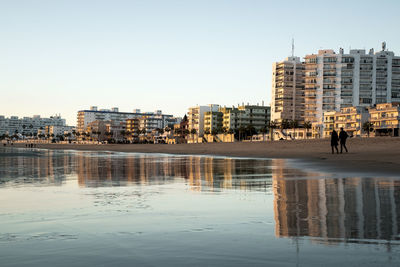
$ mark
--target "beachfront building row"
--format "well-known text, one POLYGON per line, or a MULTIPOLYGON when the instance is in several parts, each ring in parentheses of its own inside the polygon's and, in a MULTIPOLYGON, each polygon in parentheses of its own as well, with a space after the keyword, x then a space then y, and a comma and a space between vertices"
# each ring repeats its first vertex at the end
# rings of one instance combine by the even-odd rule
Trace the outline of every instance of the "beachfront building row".
POLYGON ((64 129, 66 127, 69 129, 66 125, 66 121, 59 115, 52 116, 48 118, 43 118, 39 115, 35 115, 32 117, 26 117, 20 118, 17 116, 10 116, 8 119, 4 116, 0 116, 0 135, 10 135, 8 136, 17 135, 32 136, 36 135, 43 130, 48 126, 60 127, 64 129))
POLYGON ((400 102, 400 58, 391 51, 387 51, 385 42, 381 51, 375 53, 371 48, 368 53, 363 49, 353 49, 347 53, 341 48, 337 54, 334 50, 319 50, 317 54, 306 55, 303 62, 297 57, 290 57, 281 62, 274 63, 273 67, 272 84, 271 116, 273 121, 279 123, 283 120, 296 120, 300 122, 308 122, 322 124, 324 112, 339 111, 343 108, 355 106, 369 107, 378 104, 400 102))
POLYGON ((142 128, 148 130, 152 129, 154 125, 159 128, 163 128, 169 125, 179 122, 180 118, 176 118, 172 115, 162 114, 162 110, 158 110, 154 112, 146 112, 142 113, 139 108, 132 111, 134 112, 120 112, 118 108, 106 109, 99 109, 95 106, 91 106, 90 110, 84 110, 78 111, 77 120, 77 130, 80 132, 86 132, 88 125, 96 121, 112 121, 115 126, 121 124, 125 125, 127 120, 132 119, 141 119, 142 123, 142 128))

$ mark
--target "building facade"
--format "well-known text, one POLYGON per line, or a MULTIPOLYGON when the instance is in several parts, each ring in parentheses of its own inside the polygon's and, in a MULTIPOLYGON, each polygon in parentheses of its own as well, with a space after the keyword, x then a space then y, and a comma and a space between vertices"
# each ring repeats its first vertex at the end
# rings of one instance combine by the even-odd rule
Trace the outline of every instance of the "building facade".
POLYGON ((204 133, 212 133, 216 131, 217 132, 221 132, 223 129, 223 113, 219 111, 206 111, 204 115, 204 133))
POLYGON ((349 136, 362 136, 364 133, 363 128, 363 124, 368 121, 369 117, 368 108, 357 106, 359 107, 348 107, 342 108, 340 112, 336 112, 335 117, 335 130, 342 128, 347 132, 349 136))
POLYGON ((304 70, 305 66, 303 62, 301 62, 299 57, 289 57, 281 62, 277 62, 273 64, 272 86, 271 105, 271 120, 277 123, 281 123, 284 120, 295 120, 301 123, 304 123, 304 93, 304 70))
POLYGON ((331 136, 331 132, 335 129, 335 118, 336 112, 334 111, 327 111, 329 112, 324 112, 323 119, 323 132, 322 136, 323 138, 327 138, 331 136))
POLYGON ((211 104, 207 106, 200 106, 190 107, 188 111, 188 117, 187 115, 188 121, 188 129, 191 133, 194 129, 198 135, 200 136, 204 135, 204 116, 206 112, 218 112, 220 107, 219 105, 215 104, 211 104))
POLYGON ((370 121, 373 125, 374 130, 376 136, 382 135, 399 136, 400 120, 400 105, 397 103, 386 103, 382 104, 377 104, 376 107, 369 108, 370 117, 370 121))
POLYGON ((267 106, 259 105, 243 105, 238 107, 226 108, 226 107, 219 109, 222 114, 223 121, 222 123, 223 127, 228 130, 236 130, 240 128, 245 128, 249 126, 253 127, 258 131, 266 127, 269 123, 271 119, 271 107, 267 106))

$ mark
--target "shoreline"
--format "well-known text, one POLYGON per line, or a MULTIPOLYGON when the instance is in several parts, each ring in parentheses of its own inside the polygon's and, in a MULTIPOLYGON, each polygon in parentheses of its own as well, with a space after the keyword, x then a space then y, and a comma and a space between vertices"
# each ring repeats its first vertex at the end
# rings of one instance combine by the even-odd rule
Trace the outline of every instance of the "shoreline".
MULTIPOLYGON (((372 138, 349 138, 347 144, 350 153, 336 154, 331 154, 330 140, 326 139, 292 140, 285 141, 218 143, 184 144, 166 145, 168 144, 112 144, 98 145, 76 144, 40 144, 36 147, 42 149, 63 150, 92 151, 128 152, 141 153, 156 153, 180 155, 192 155, 215 156, 258 158, 270 158, 294 160, 299 163, 300 168, 304 168, 323 171, 370 175, 375 176, 379 175, 400 177, 400 138, 386 137, 376 137, 372 138)), ((25 143, 16 143, 13 147, 25 148, 25 143)))

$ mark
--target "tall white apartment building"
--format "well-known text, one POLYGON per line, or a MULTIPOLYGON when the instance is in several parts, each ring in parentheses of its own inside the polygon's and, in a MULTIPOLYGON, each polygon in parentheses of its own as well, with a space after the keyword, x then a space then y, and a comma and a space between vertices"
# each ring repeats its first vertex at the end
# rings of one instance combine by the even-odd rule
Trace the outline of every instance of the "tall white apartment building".
POLYGON ((280 123, 285 119, 288 120, 295 120, 301 123, 304 122, 304 63, 300 61, 300 57, 289 57, 282 61, 273 63, 272 87, 271 104, 271 120, 280 123))
POLYGON ((218 104, 210 104, 206 106, 200 106, 190 107, 188 111, 188 130, 191 131, 194 129, 198 135, 202 136, 204 133, 204 118, 205 112, 218 112, 220 107, 218 104))
POLYGON ((48 118, 43 118, 39 115, 35 115, 32 117, 26 117, 20 118, 17 116, 10 116, 8 119, 4 116, 0 116, 0 134, 9 134, 7 135, 20 134, 26 135, 30 134, 33 135, 38 133, 38 130, 43 130, 47 126, 66 126, 66 121, 60 115, 52 116, 48 118))
POLYGON ((375 53, 372 48, 367 54, 364 50, 352 50, 346 55, 343 49, 340 49, 338 54, 331 50, 320 50, 317 54, 305 55, 305 109, 304 120, 312 122, 321 123, 323 119, 323 112, 328 111, 338 111, 342 108, 354 106, 362 106, 367 107, 381 103, 400 102, 400 57, 396 57, 393 52, 387 50, 384 42, 382 46, 382 51, 375 53))
MULTIPOLYGON (((161 121, 159 124, 160 128, 173 124, 174 120, 173 115, 162 114, 162 110, 158 110, 154 112, 149 112, 141 113, 140 109, 136 109, 132 112, 119 112, 119 109, 115 107, 111 109, 99 109, 95 106, 91 106, 90 110, 84 110, 78 111, 77 120, 77 128, 78 132, 84 132, 89 124, 95 121, 112 121, 116 124, 125 124, 126 120, 129 119, 141 118, 142 117, 159 119, 161 121)), ((180 119, 176 118, 175 117, 175 121, 180 119)))

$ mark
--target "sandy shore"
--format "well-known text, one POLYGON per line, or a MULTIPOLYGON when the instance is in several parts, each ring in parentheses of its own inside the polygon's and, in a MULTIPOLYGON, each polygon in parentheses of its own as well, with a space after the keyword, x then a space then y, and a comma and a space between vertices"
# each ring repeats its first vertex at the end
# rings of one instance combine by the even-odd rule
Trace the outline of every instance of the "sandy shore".
MULTIPOLYGON (((338 172, 368 173, 374 176, 381 175, 400 176, 400 138, 383 137, 381 138, 359 138, 349 139, 347 145, 350 153, 337 154, 331 155, 330 141, 325 139, 315 140, 282 141, 268 142, 213 143, 197 144, 179 144, 175 145, 155 144, 130 144, 88 145, 66 144, 40 144, 37 148, 54 149, 63 149, 93 151, 107 151, 130 152, 153 153, 184 154, 229 156, 242 157, 273 158, 300 159, 305 163, 302 167, 309 167, 315 169, 320 169, 338 172)), ((16 146, 25 147, 23 143, 16 146)))

